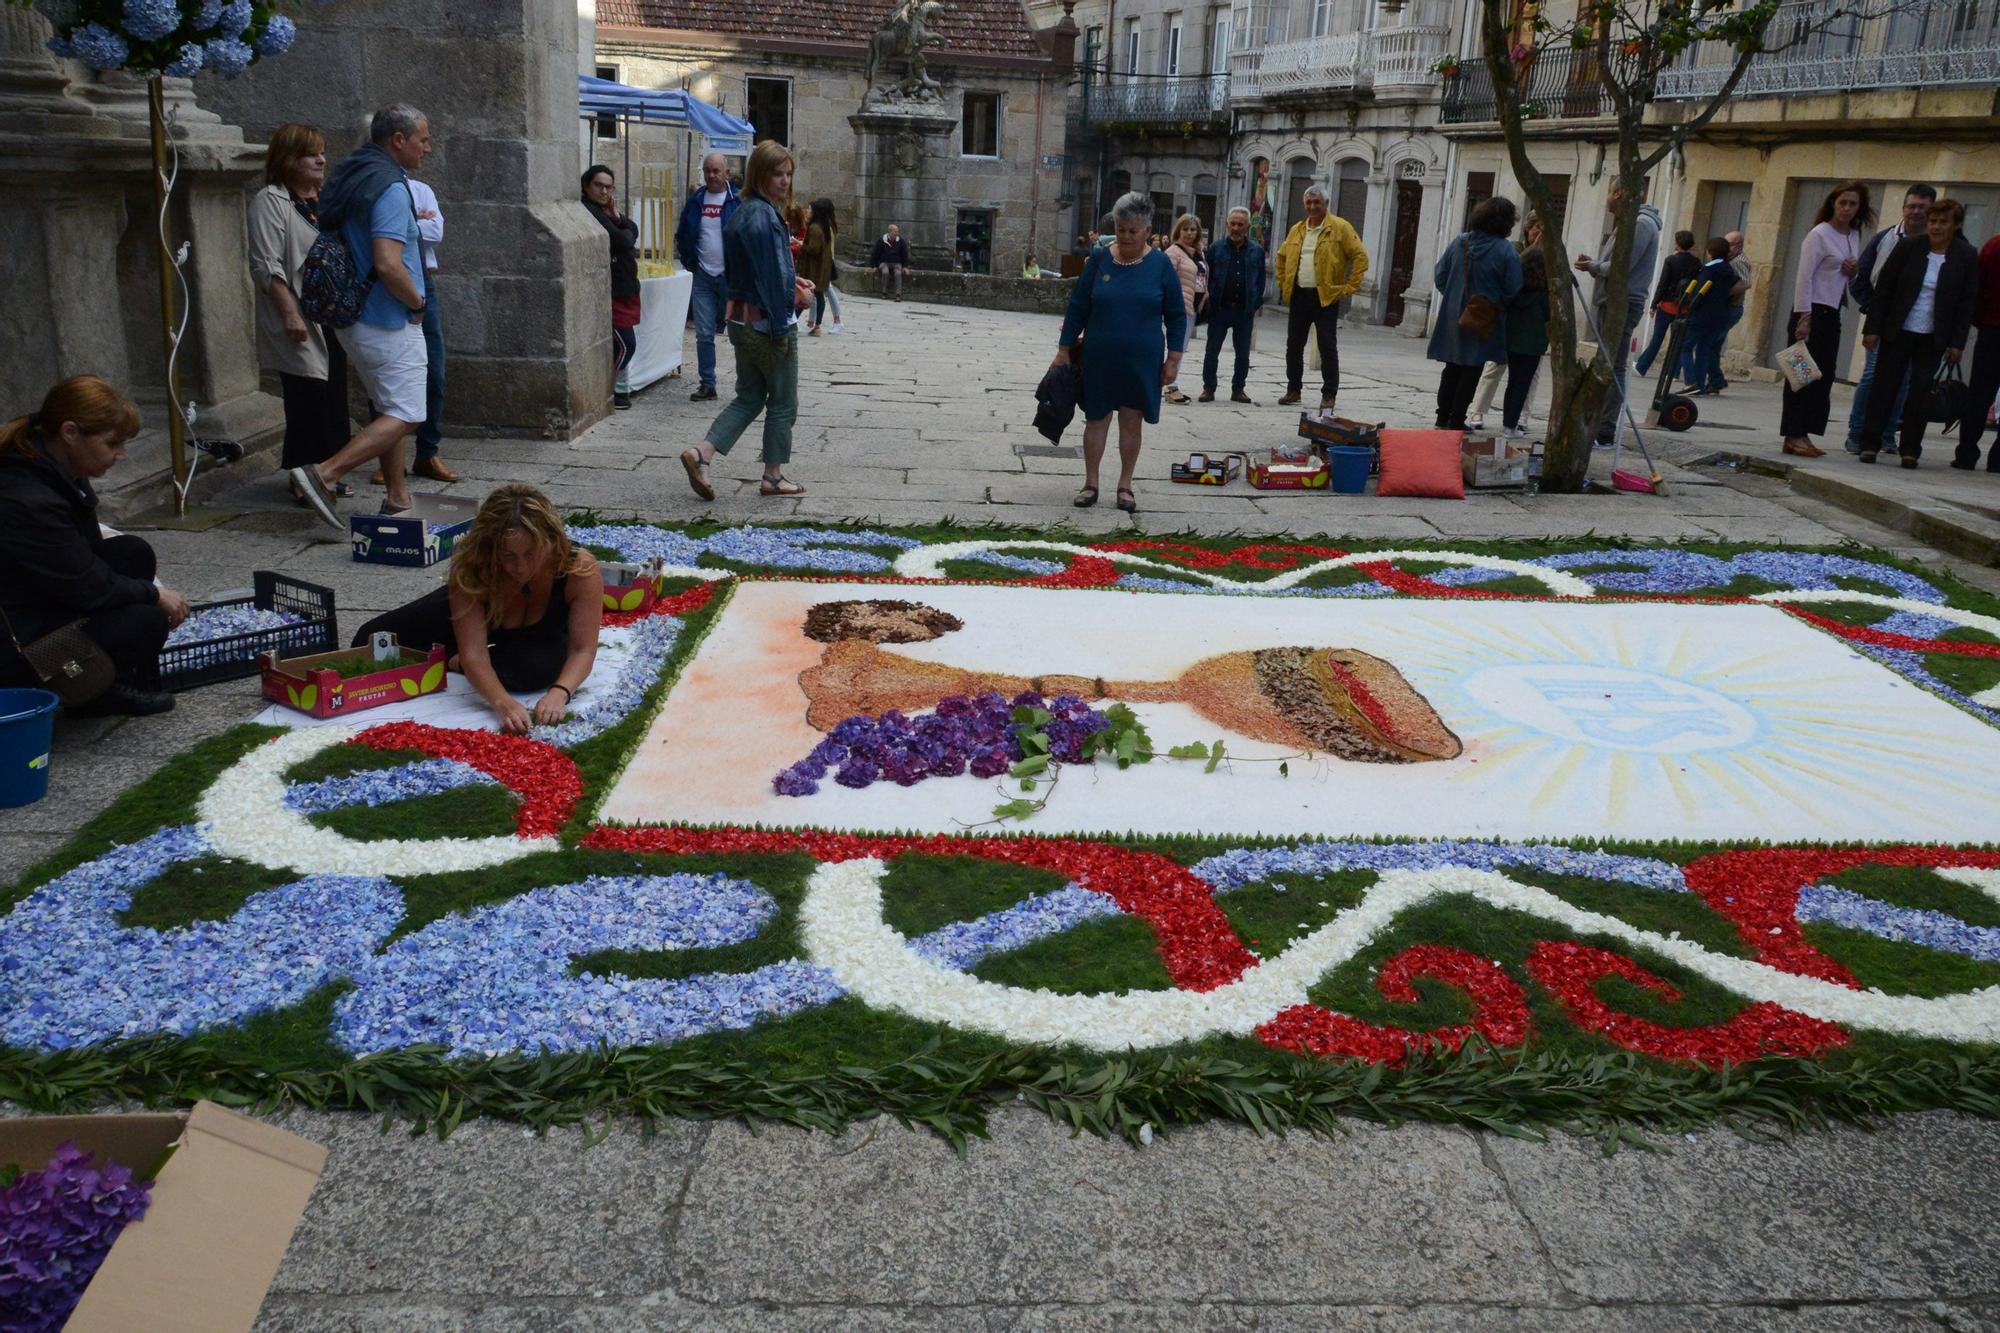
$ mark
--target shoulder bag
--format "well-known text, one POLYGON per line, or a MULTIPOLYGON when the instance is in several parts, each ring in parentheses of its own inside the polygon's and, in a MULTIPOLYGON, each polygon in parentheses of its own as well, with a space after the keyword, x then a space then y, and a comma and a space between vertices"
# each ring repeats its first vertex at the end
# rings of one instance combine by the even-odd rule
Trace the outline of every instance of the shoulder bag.
POLYGON ((1482 341, 1493 337, 1497 331, 1500 312, 1498 305, 1489 298, 1472 290, 1473 273, 1468 234, 1460 236, 1467 296, 1457 323, 1459 331, 1468 336, 1482 341))
POLYGON ((81 618, 24 644, 15 636, 10 619, 0 612, 0 624, 4 624, 10 642, 29 666, 42 686, 59 697, 63 704, 73 706, 89 703, 107 692, 115 682, 115 668, 107 653, 83 631, 81 618))
POLYGON ((1958 424, 1965 412, 1968 395, 1967 387, 1961 377, 1959 364, 1943 362, 1931 384, 1925 412, 1925 421, 1948 428, 1958 424))

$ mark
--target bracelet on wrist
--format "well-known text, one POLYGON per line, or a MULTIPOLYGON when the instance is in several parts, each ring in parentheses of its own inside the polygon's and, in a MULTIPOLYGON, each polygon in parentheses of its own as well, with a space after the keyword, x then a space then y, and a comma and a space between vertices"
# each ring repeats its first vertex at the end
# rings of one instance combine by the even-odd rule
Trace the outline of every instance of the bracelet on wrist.
POLYGON ((567 686, 560 683, 554 683, 550 688, 551 691, 556 690, 562 690, 565 695, 566 701, 573 701, 574 695, 572 690, 567 686))

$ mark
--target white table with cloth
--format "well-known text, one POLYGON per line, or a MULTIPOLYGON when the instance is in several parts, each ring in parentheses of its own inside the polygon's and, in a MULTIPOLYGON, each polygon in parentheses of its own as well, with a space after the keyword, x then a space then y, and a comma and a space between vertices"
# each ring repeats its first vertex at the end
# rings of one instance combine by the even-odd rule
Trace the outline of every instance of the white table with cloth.
POLYGON ((636 349, 625 374, 632 391, 640 390, 678 370, 683 362, 684 335, 693 287, 692 274, 685 269, 668 276, 641 279, 641 322, 636 328, 636 349))

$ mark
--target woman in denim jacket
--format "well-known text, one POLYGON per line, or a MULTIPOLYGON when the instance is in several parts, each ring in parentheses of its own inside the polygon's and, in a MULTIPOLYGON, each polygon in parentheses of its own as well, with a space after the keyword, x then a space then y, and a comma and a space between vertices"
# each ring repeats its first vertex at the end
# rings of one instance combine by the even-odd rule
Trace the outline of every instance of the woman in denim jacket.
POLYGON ((780 211, 790 196, 795 161, 782 145, 766 140, 756 146, 745 169, 743 201, 723 230, 728 333, 736 356, 735 398, 713 422, 700 446, 682 452, 681 459, 694 492, 705 501, 716 496, 707 470, 717 454, 726 455, 760 413, 764 414, 762 496, 802 496, 806 489, 782 475, 789 460, 798 393, 798 313, 812 304, 813 284, 796 276, 788 231, 780 211))

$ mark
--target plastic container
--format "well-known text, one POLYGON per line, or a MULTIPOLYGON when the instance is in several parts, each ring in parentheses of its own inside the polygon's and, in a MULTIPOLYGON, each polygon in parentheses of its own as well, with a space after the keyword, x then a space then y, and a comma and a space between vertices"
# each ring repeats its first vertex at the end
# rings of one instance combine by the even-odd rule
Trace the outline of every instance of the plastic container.
POLYGON ((50 691, 28 688, 0 688, 0 809, 26 806, 40 800, 47 792, 54 714, 60 700, 50 691))
POLYGON ((1332 489, 1336 494, 1362 495, 1375 460, 1375 450, 1361 446, 1337 445, 1328 449, 1332 470, 1332 489))
POLYGON ((261 610, 284 610, 302 617, 301 623, 163 648, 159 665, 163 689, 173 692, 259 675, 261 654, 270 649, 287 658, 331 651, 339 647, 334 592, 329 588, 270 571, 256 571, 253 576, 254 589, 249 596, 236 596, 201 604, 196 610, 249 605, 261 610))

